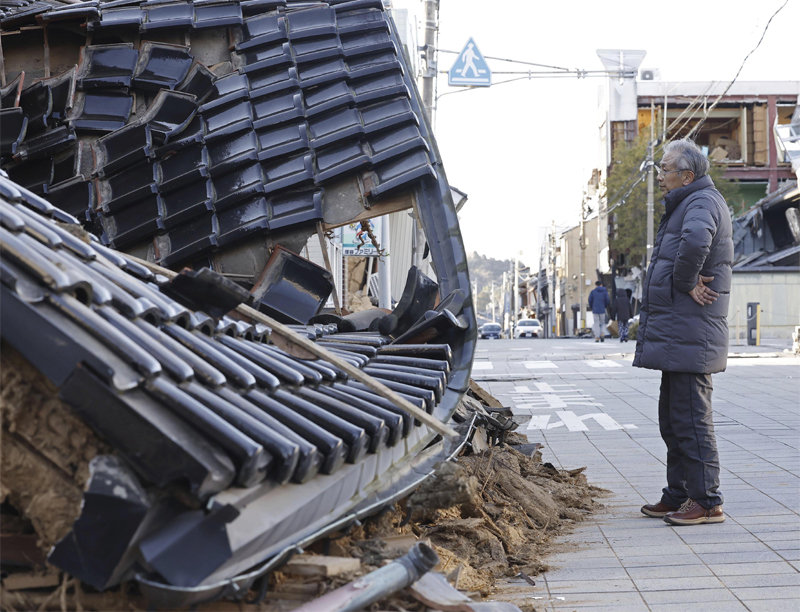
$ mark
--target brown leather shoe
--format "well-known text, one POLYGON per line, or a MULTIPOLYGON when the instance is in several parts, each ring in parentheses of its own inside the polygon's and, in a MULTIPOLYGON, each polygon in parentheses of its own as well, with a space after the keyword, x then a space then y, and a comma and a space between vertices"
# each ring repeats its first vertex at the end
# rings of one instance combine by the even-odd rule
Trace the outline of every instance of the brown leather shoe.
POLYGON ((641 512, 649 517, 658 518, 664 517, 667 513, 677 511, 679 507, 669 506, 660 502, 659 502, 656 504, 648 504, 641 507, 641 512))
POLYGON ((691 499, 688 499, 678 511, 667 513, 664 517, 665 522, 675 525, 692 525, 710 523, 719 523, 725 521, 725 517, 720 504, 709 509, 704 508, 691 499))

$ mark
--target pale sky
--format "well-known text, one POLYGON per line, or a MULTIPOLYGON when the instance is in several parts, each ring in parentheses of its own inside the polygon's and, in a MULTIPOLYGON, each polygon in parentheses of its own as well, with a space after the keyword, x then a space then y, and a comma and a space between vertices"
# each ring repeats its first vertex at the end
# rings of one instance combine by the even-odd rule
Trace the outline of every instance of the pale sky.
MULTIPOLYGON (((568 77, 524 80, 477 89, 448 88, 446 74, 439 74, 435 133, 449 183, 470 197, 459 218, 466 249, 500 259, 520 257, 527 265, 538 266, 541 240, 553 221, 562 229, 577 223, 584 187, 599 159, 599 124, 598 91, 603 79, 568 77)), ((483 55, 588 70, 603 70, 596 49, 636 49, 648 52, 640 68, 655 68, 663 81, 719 81, 727 84, 735 75, 746 55, 755 47, 769 18, 786 0, 677 0, 654 2, 635 0, 586 0, 551 2, 536 0, 440 0, 439 49, 460 52, 471 36, 483 55)), ((797 33, 800 22, 800 0, 790 0, 772 21, 760 46, 748 59, 737 81, 800 80, 800 44, 797 33)), ((497 72, 528 69, 518 64, 487 60, 493 72, 493 83, 520 75, 504 75, 497 72)), ((422 0, 393 0, 394 8, 407 8, 420 24, 425 20, 422 0)), ((439 71, 448 71, 458 55, 439 52, 439 71)))

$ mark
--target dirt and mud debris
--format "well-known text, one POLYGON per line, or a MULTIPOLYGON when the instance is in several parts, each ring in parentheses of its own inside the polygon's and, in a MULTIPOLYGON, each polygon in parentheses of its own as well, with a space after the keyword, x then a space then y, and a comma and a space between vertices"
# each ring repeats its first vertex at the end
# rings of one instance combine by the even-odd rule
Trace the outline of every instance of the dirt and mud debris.
POLYGON ((0 501, 7 502, 33 525, 43 552, 48 549, 67 534, 80 513, 83 489, 89 476, 89 463, 94 456, 109 450, 82 420, 75 416, 70 408, 58 399, 57 390, 15 350, 3 344, 0 374, 0 420, 2 424, 2 445, 0 453, 0 472, 2 476, 0 487, 0 501))
MULTIPOLYGON (((366 521, 341 538, 327 541, 326 546, 334 555, 359 556, 368 571, 405 552, 387 547, 384 540, 403 533, 430 542, 440 558, 439 572, 458 576, 458 589, 489 595, 496 579, 520 574, 535 575, 547 568, 544 558, 554 537, 565 532, 599 507, 604 491, 588 483, 583 469, 560 470, 542 460, 538 450, 530 456, 505 443, 477 454, 459 456, 456 461, 441 465, 434 476, 424 483, 408 498, 380 516, 366 521)), ((511 436, 511 441, 518 440, 522 436, 511 436)))

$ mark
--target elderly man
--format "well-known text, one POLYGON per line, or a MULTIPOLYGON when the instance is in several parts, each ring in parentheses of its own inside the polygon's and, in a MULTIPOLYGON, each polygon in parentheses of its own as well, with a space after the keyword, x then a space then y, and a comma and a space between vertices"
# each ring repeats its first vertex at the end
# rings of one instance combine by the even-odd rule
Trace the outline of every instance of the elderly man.
POLYGON ((677 526, 724 522, 723 499, 719 489, 719 461, 713 425, 711 401, 712 389, 711 375, 726 368, 728 341, 727 313, 729 305, 733 251, 731 218, 726 202, 707 174, 709 162, 693 141, 683 139, 666 144, 657 179, 663 192, 666 209, 661 219, 644 284, 634 366, 662 370, 658 409, 660 433, 667 447, 667 484, 658 503, 644 505, 640 511, 650 517, 663 517, 666 522, 677 526))

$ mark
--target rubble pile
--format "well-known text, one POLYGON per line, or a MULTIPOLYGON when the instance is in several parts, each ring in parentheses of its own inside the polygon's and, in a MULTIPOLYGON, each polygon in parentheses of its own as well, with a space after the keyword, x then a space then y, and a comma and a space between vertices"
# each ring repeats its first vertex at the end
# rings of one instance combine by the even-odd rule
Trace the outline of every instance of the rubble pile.
MULTIPOLYGON (((261 594, 254 589, 242 602, 215 601, 197 606, 199 610, 262 610, 272 612, 290 610, 404 555, 418 540, 429 543, 441 560, 435 570, 445 575, 453 586, 475 599, 491 597, 495 580, 505 577, 535 575, 547 569, 546 557, 551 541, 598 508, 605 491, 589 484, 583 469, 561 470, 543 461, 539 445, 529 444, 521 434, 505 433, 504 441, 479 451, 494 434, 478 426, 471 442, 454 461, 441 464, 433 475, 409 496, 375 516, 315 543, 308 551, 268 577, 261 594), (297 560, 330 557, 357 559, 360 565, 332 575, 297 572, 297 560)), ((129 583, 100 594, 44 564, 32 572, 4 574, 1 605, 4 610, 142 609, 145 603, 129 583)), ((47 389, 36 391, 37 382, 21 359, 6 360, 3 376, 3 419, 16 433, 33 427, 19 414, 10 414, 7 394, 29 393, 35 405, 48 406, 47 389)), ((94 440, 83 437, 74 424, 63 428, 41 421, 48 411, 29 411, 39 417, 40 448, 70 452, 75 481, 65 491, 75 486, 94 440), (72 432, 67 435, 54 435, 58 431, 72 432)), ((3 516, 4 531, 16 525, 31 538, 35 524, 40 551, 53 542, 47 531, 58 527, 63 507, 51 503, 51 516, 37 504, 21 506, 14 504, 34 513, 30 516, 3 516)), ((426 610, 407 589, 378 603, 376 609, 426 610)), ((481 397, 483 407, 498 402, 473 385, 472 397, 481 397)), ((14 459, 4 429, 4 462, 14 459)), ((10 464, 4 463, 3 471, 8 478, 10 464)), ((470 397, 465 403, 478 403, 470 397)))
POLYGON ((534 575, 548 569, 544 558, 551 540, 569 529, 599 507, 598 499, 605 491, 588 483, 583 469, 559 470, 542 460, 540 450, 535 450, 530 456, 517 449, 533 446, 504 444, 476 454, 463 455, 454 463, 442 464, 435 475, 409 497, 390 511, 363 524, 341 539, 330 543, 331 554, 361 557, 363 566, 375 567, 405 551, 397 548, 398 540, 407 543, 417 539, 428 540, 441 559, 439 571, 445 573, 460 590, 483 596, 491 595, 495 579, 523 574, 534 575), (406 541, 397 537, 408 536, 406 541))

